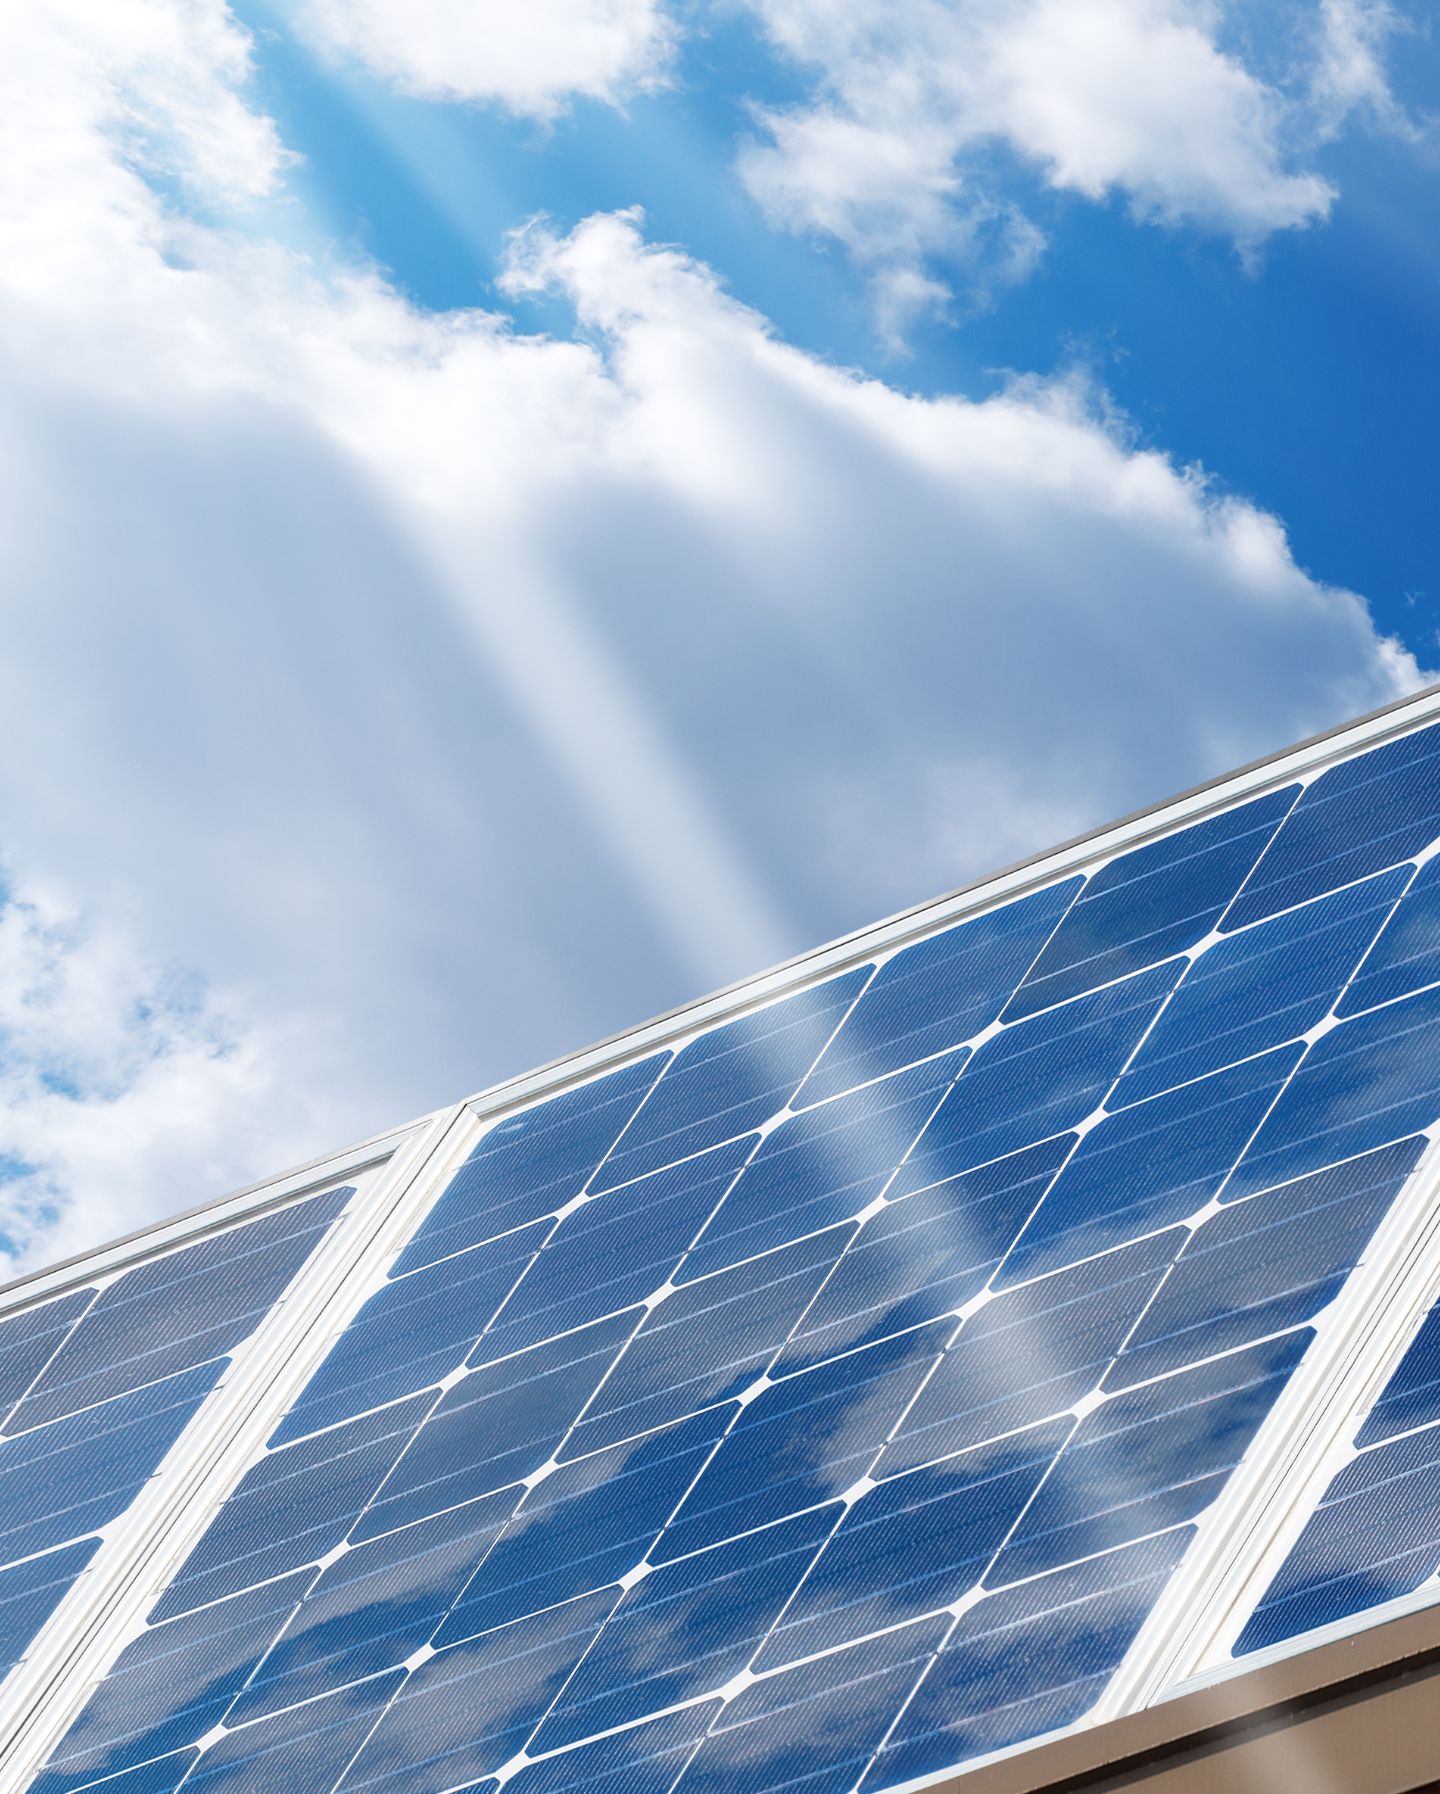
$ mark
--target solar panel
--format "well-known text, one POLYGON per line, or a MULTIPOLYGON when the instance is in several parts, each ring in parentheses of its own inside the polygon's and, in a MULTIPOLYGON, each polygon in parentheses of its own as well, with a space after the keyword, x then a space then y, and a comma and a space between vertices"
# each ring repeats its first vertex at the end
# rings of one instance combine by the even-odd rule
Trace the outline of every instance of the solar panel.
POLYGON ((77 1289, 0 1320, 0 1654, 0 1667, 9 1668, 23 1657, 33 1637, 98 1550, 106 1529, 124 1513, 216 1384, 234 1350, 267 1314, 354 1192, 342 1187, 141 1263, 99 1287, 77 1289))
MULTIPOLYGON (((181 1549, 148 1567, 149 1608, 118 1635, 94 1687, 56 1701, 46 1763, 13 1784, 41 1794, 332 1794, 613 1788, 616 1794, 876 1794, 953 1771, 1152 1697, 1199 1670, 1227 1623, 1233 1661, 1435 1585, 1440 1566, 1440 1309, 1420 1323, 1440 1262, 1424 1245, 1422 1160, 1440 1117, 1440 731, 1432 703, 1337 748, 1322 746, 983 890, 930 919, 863 938, 822 968, 751 989, 437 1124, 435 1154, 371 1227, 374 1269, 345 1281, 267 1410, 268 1437, 185 1507, 181 1549), (1353 1313, 1367 1302, 1391 1317, 1362 1348, 1353 1313)), ((61 1311, 0 1322, 0 1513, 20 1542, 0 1569, 0 1640, 32 1628, 90 1527, 64 1517, 118 1499, 185 1422, 296 1250, 274 1216, 248 1248, 185 1247, 61 1311), (108 1410, 65 1461, 66 1429, 108 1410), (22 1491, 64 1486, 62 1517, 22 1491)))

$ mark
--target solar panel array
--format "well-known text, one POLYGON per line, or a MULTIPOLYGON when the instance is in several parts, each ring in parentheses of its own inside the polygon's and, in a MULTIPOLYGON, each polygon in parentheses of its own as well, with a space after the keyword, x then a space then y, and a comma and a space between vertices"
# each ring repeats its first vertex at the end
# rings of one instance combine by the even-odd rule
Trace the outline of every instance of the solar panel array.
MULTIPOLYGON (((459 1789, 632 1794, 879 1794, 1077 1723, 1101 1703, 1264 1427, 1281 1425, 1300 1365, 1314 1363, 1377 1232, 1397 1215, 1440 1111, 1440 727, 1422 727, 1209 815, 494 1120, 404 1239, 207 1522, 32 1783, 34 1794, 444 1794, 459 1789)), ((296 1252, 300 1232, 255 1238, 253 1287, 211 1258, 184 1283, 183 1251, 136 1271, 133 1296, 63 1297, 43 1349, 22 1329, 0 1475, 25 1475, 25 1440, 106 1410, 72 1461, 117 1488, 168 1445, 296 1252)), ((1276 1514, 1294 1542, 1234 1646, 1240 1655, 1420 1588, 1440 1567, 1440 1309, 1405 1352, 1313 1513, 1276 1514)), ((30 1629, 92 1519, 25 1520, 26 1504, 0 1501, 20 1537, 0 1607, 30 1629)))

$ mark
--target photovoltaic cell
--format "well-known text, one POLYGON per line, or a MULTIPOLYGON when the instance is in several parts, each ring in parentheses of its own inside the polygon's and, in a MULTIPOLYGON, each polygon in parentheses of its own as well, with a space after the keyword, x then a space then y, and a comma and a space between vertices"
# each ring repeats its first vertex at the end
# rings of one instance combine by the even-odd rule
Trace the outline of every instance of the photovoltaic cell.
POLYGON ((1234 1647, 1239 1656, 1379 1606, 1432 1582, 1440 1570, 1440 1307, 1431 1312, 1355 1436, 1350 1461, 1336 1473, 1234 1647))
MULTIPOLYGON (((1440 1115, 1440 895, 1425 855, 1440 834, 1440 734, 1426 729, 1195 822, 617 1069, 491 1124, 322 1361, 58 1747, 37 1794, 435 1793, 463 1788, 517 1794, 871 1794, 1075 1724, 1095 1708, 1405 1186, 1440 1115)), ((1426 1582, 1440 1567, 1440 1324, 1419 1336, 1241 1641, 1244 1650, 1426 1582)), ((0 1389, 35 1414, 159 1367, 253 1308, 238 1274, 211 1304, 200 1263, 173 1340, 153 1346, 134 1328, 125 1362, 95 1368, 66 1338, 88 1302, 0 1335, 0 1389)), ((40 1567, 8 1588, 0 1565, 0 1619, 52 1585, 40 1567)))
POLYGON ((0 1322, 0 1389, 7 1413, 0 1431, 0 1665, 9 1669, 24 1656, 32 1638, 94 1556, 103 1530, 128 1508, 223 1374, 230 1354, 262 1321, 353 1194, 347 1187, 309 1198, 139 1264, 106 1284, 69 1293, 0 1322))

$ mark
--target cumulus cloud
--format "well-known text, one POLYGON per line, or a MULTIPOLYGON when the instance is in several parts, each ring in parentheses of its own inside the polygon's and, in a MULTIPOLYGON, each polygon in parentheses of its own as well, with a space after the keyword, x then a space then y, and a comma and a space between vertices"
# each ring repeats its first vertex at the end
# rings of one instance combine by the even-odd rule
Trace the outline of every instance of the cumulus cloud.
POLYGON ((577 95, 613 102, 636 88, 654 84, 664 74, 672 46, 672 28, 657 0, 527 0, 521 5, 477 5, 474 0, 296 0, 295 17, 302 30, 322 50, 361 62, 373 74, 406 91, 433 99, 498 103, 519 114, 547 117, 577 95))
MULTIPOLYGON (((253 187, 266 121, 229 130, 198 159, 185 146, 188 56, 239 103, 244 51, 219 16, 147 65, 76 42, 61 6, 26 11, 27 61, 6 64, 1 117, 32 149, 0 175, 0 577, 8 649, 0 664, 0 809, 21 881, 85 893, 95 933, 135 959, 201 973, 211 995, 120 1041, 111 1080, 48 1106, 28 1071, 40 1137, 12 1136, 74 1240, 113 1228, 437 1105, 1009 858, 1404 691, 1418 672, 1352 596, 1299 570, 1276 521, 1131 440, 1082 384, 1020 384, 985 402, 917 397, 796 351, 683 252, 648 243, 637 214, 598 216, 561 235, 537 223, 514 240, 509 284, 567 300, 575 332, 525 337, 495 314, 421 314, 371 271, 323 276, 288 251, 194 223, 150 185, 125 126, 142 91, 175 94, 154 141, 219 196, 253 187), (117 1177, 106 1166, 141 1111, 153 1142, 117 1177), (62 123, 39 129, 57 92, 62 123)), ((147 972, 97 986, 96 1008, 133 1009, 147 972)))
MULTIPOLYGON (((1021 158, 1051 186, 1097 200, 1118 193, 1140 219, 1215 228, 1248 249, 1275 231, 1308 224, 1326 215, 1335 193, 1323 176, 1296 163, 1294 104, 1219 45, 1215 7, 1175 0, 747 0, 778 48, 815 73, 814 97, 797 106, 760 113, 761 134, 741 155, 741 175, 772 219, 788 228, 831 235, 885 277, 941 259, 979 264, 978 278, 991 281, 1026 269, 1040 247, 1037 232, 1000 203, 991 153, 997 145, 1021 158)), ((1332 37, 1344 12, 1359 17, 1359 0, 1325 0, 1332 37)), ((1355 56, 1334 79, 1364 79, 1355 56)), ((1356 26, 1355 46, 1375 42, 1356 26)))

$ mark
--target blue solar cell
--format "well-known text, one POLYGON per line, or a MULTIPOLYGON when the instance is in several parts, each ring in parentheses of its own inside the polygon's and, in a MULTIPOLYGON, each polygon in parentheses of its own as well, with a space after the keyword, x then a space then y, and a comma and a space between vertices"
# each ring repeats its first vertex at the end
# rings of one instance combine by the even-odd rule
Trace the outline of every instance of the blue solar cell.
POLYGON ((412 1674, 339 1784, 343 1794, 434 1794, 435 1788, 460 1788, 496 1771, 522 1747, 620 1597, 613 1588, 552 1609, 440 1651, 412 1674))
POLYGON ((1362 1453, 1336 1477, 1241 1634, 1234 1651, 1239 1656, 1410 1593, 1432 1578, 1440 1562, 1440 1428, 1432 1427, 1362 1453))
POLYGON ((1440 835, 1440 729, 1431 726, 1332 767, 1307 788, 1224 919, 1223 927, 1234 929, 1408 859, 1440 835))
POLYGON ((497 1124, 480 1141, 413 1236, 394 1269, 398 1276, 552 1214, 581 1192, 664 1068, 670 1056, 662 1053, 581 1086, 497 1124))
POLYGON ((1174 1270, 1143 1317, 1106 1380, 1112 1388, 1129 1385, 1311 1320, 1338 1292, 1425 1146, 1423 1138, 1400 1143, 1223 1209, 1196 1232, 1184 1248, 1174 1270))
POLYGON ((642 1301, 668 1280, 751 1152, 755 1136, 746 1137, 592 1198, 563 1219, 501 1311, 482 1343, 481 1354, 490 1359, 642 1301))
POLYGON ((127 1647, 57 1749, 47 1773, 34 1785, 33 1794, 55 1794, 164 1755, 202 1735, 218 1723, 314 1576, 308 1569, 145 1631, 127 1647))
POLYGON ((1159 1596, 1193 1535, 1191 1528, 1183 1528, 987 1597, 964 1614, 862 1784, 865 1790, 884 1788, 936 1772, 1073 1723, 1094 1705, 1159 1596))
POLYGON ((1140 1100, 1300 1036, 1329 1012, 1346 980, 1392 910, 1408 876, 1408 869, 1383 874, 1216 943, 1194 963, 1120 1082, 1110 1107, 1140 1100))
POLYGON ((1076 1141, 1068 1134, 887 1203, 868 1218, 822 1288, 778 1360, 777 1369, 788 1370, 956 1311, 983 1287, 1076 1141))
POLYGON ((1295 1043, 1107 1116, 1083 1138, 1001 1268, 997 1281, 1003 1287, 1186 1219, 1214 1197, 1301 1056, 1302 1048, 1295 1043))
POLYGON ((1168 958, 1191 947, 1210 931, 1271 839, 1295 799, 1298 787, 1291 786, 1152 842, 1114 860, 1093 875, 1003 1012, 1014 1020, 1168 958))
POLYGON ((48 1618, 95 1552, 100 1540, 91 1537, 0 1571, 0 1675, 23 1657, 34 1634, 48 1618))
POLYGON ((356 1527, 354 1537, 369 1537, 522 1479, 539 1469, 556 1449, 642 1316, 636 1309, 473 1371, 449 1390, 399 1462, 356 1527))
POLYGON ((1430 990, 1359 1016, 1324 1034, 1311 1048, 1240 1163, 1224 1192, 1228 1201, 1417 1133, 1433 1124, 1440 1107, 1440 990, 1430 990))
POLYGON ((854 1230, 834 1228, 681 1287, 651 1312, 576 1427, 566 1456, 594 1449, 739 1394, 771 1362, 854 1230))
POLYGON ((327 1192, 134 1268, 103 1291, 67 1339, 8 1423, 10 1433, 35 1426, 231 1352, 267 1313, 354 1192, 349 1188, 327 1192))
POLYGON ((227 1723, 239 1724, 400 1664, 430 1637, 512 1515, 523 1490, 516 1488, 492 1494, 355 1547, 324 1569, 227 1716, 227 1723))
POLYGON ((330 1790, 402 1679, 397 1673, 338 1690, 322 1698, 233 1731, 205 1751, 186 1783, 187 1794, 278 1794, 278 1790, 330 1790))
POLYGON ((961 1054, 949 1055, 796 1114, 768 1134, 688 1257, 683 1273, 687 1281, 821 1229, 854 1218, 882 1192, 965 1059, 961 1054))
POLYGON ((940 1463, 885 1480, 855 1501, 756 1662, 769 1669, 950 1606, 976 1585, 1068 1438, 1073 1424, 1068 1418, 993 1442, 940 1463))
POLYGON ((973 1036, 995 1019, 1084 881, 1073 878, 1003 906, 904 949, 881 967, 798 1093, 797 1104, 810 1104, 938 1053, 973 1036))
POLYGON ((837 1497, 867 1471, 953 1328, 947 1320, 906 1333, 776 1383, 749 1404, 686 1498, 651 1556, 653 1562, 676 1557, 837 1497))
POLYGON ((604 1189, 754 1129, 785 1107, 870 974, 868 967, 837 977, 700 1036, 677 1054, 594 1184, 604 1189))
POLYGON ((542 1222, 384 1284, 367 1302, 337 1342, 272 1437, 273 1444, 285 1443, 432 1384, 464 1363, 469 1353, 555 1224, 542 1222))
POLYGON ((1337 1013, 1345 1016, 1406 995, 1440 980, 1440 859, 1434 859, 1421 868, 1384 931, 1360 967, 1338 1005, 1337 1013))
POLYGON ((896 1197, 1066 1131, 1085 1119, 1103 1099, 1186 965, 1175 960, 1004 1030, 981 1047, 969 1061, 889 1192, 896 1197))
POLYGON ((720 1705, 718 1701, 701 1703, 570 1750, 562 1751, 525 1768, 505 1785, 514 1794, 597 1794, 666 1794, 720 1705))
POLYGON ((0 1423, 7 1416, 13 1404, 20 1399, 60 1345, 72 1326, 95 1298, 96 1290, 85 1288, 27 1310, 0 1322, 0 1423))
POLYGON ((1311 1332, 1302 1329, 1114 1396, 1082 1420, 1051 1475, 1011 1537, 990 1576, 992 1584, 1004 1584, 1106 1550, 1197 1517, 1218 1494, 1310 1342, 1311 1332))
POLYGON ((1174 1230, 1005 1293, 976 1311, 965 1323, 881 1457, 878 1474, 885 1475, 939 1458, 1058 1414, 1095 1389, 1186 1238, 1174 1230))
POLYGON ((949 1625, 948 1617, 923 1621, 760 1680, 728 1703, 682 1777, 676 1794, 845 1794, 859 1779, 949 1625))
POLYGON ((72 1791, 94 1786, 103 1789, 103 1794, 172 1794, 198 1757, 198 1751, 191 1749, 167 1758, 147 1764, 99 1784, 89 1781, 53 1781, 48 1777, 36 1788, 38 1794, 67 1794, 72 1791))
POLYGON ((39 1552, 105 1525, 128 1505, 210 1390, 222 1367, 219 1363, 198 1368, 0 1442, 0 1563, 39 1552))
POLYGON ((838 1504, 799 1515, 657 1569, 628 1591, 539 1730, 532 1745, 537 1752, 572 1743, 717 1688, 744 1669, 840 1515, 838 1504))
POLYGON ((341 1542, 437 1397, 429 1392, 266 1455, 247 1473, 181 1568, 151 1616, 156 1620, 180 1613, 318 1559, 341 1542))
POLYGON ((1440 1306, 1431 1311, 1357 1436, 1357 1444, 1363 1447, 1440 1419, 1440 1306))
POLYGON ((455 1642, 606 1585, 636 1567, 714 1448, 730 1416, 730 1410, 713 1410, 646 1437, 561 1467, 531 1490, 505 1534, 480 1567, 434 1641, 437 1646, 455 1642))

